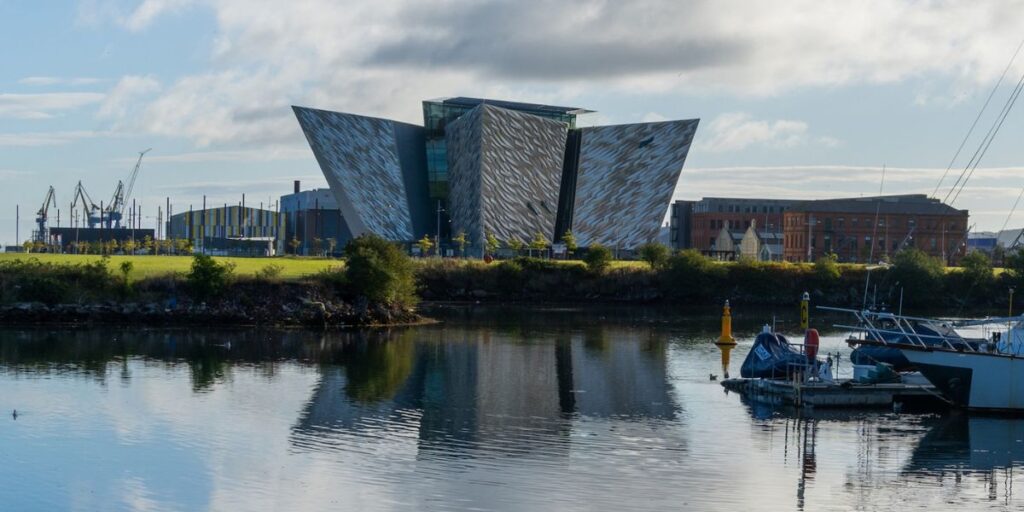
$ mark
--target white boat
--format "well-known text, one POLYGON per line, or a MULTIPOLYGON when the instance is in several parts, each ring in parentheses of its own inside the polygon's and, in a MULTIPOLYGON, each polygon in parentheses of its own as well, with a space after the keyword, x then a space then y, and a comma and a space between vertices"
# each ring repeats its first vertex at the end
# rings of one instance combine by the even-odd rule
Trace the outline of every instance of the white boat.
POLYGON ((859 320, 858 326, 839 326, 863 333, 861 337, 852 337, 847 341, 852 344, 883 346, 897 349, 949 400, 957 406, 974 410, 1024 412, 1024 317, 997 318, 969 321, 948 321, 903 316, 891 313, 822 308, 853 313, 859 320), (993 331, 991 338, 963 338, 952 327, 984 324, 1008 324, 1012 326, 1004 331, 993 331), (911 327, 917 324, 945 327, 937 332, 931 329, 929 334, 923 334, 911 327))

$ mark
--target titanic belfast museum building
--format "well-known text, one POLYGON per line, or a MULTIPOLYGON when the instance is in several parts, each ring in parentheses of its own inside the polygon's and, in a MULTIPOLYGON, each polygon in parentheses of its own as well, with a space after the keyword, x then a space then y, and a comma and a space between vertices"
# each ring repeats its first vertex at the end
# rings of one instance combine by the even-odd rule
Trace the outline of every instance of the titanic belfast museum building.
POLYGON ((698 119, 576 128, 576 117, 591 111, 575 108, 460 97, 423 101, 424 126, 384 119, 301 107, 292 107, 352 234, 374 233, 390 240, 408 242, 439 233, 443 240, 460 231, 466 233, 470 252, 480 254, 488 232, 504 243, 515 238, 527 243, 539 233, 556 242, 570 229, 582 247, 596 243, 628 250, 657 238, 698 124, 698 119))

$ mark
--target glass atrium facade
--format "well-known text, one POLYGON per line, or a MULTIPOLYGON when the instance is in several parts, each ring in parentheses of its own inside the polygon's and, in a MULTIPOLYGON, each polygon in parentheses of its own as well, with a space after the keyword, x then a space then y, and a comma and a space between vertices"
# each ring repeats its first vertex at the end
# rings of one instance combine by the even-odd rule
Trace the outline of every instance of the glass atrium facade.
POLYGON ((423 106, 426 148, 426 158, 430 198, 435 201, 446 202, 448 194, 447 148, 445 138, 445 129, 448 124, 482 103, 510 110, 519 111, 564 122, 572 129, 576 128, 576 116, 593 111, 583 109, 474 98, 459 97, 423 101, 423 106))

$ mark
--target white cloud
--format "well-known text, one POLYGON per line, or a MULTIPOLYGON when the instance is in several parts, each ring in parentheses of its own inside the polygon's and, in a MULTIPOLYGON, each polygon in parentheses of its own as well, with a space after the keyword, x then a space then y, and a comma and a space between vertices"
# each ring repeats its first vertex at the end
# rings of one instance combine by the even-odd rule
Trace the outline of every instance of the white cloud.
MULTIPOLYGON (((312 156, 308 148, 290 146, 288 147, 263 147, 256 149, 226 150, 218 150, 191 152, 167 155, 157 155, 147 158, 147 163, 153 164, 158 163, 197 163, 220 162, 254 162, 300 160, 310 160, 312 156)), ((134 163, 134 158, 129 162, 125 159, 123 163, 134 163)))
POLYGON ((57 131, 55 132, 11 133, 0 133, 0 147, 26 147, 49 146, 66 144, 78 140, 97 137, 103 135, 110 135, 105 133, 92 131, 57 131))
MULTIPOLYGON (((789 2, 751 2, 740 0, 648 1, 638 5, 632 2, 532 0, 510 3, 457 0, 336 1, 330 0, 209 0, 217 25, 209 70, 170 83, 159 98, 147 103, 141 127, 154 133, 186 136, 200 144, 301 140, 288 106, 294 102, 416 122, 420 99, 454 94, 507 97, 528 101, 568 103, 588 94, 643 95, 654 91, 699 94, 768 95, 800 88, 892 83, 923 75, 954 79, 971 91, 993 81, 1002 71, 1009 53, 1017 44, 1024 13, 1019 0, 995 0, 962 4, 889 1, 794 0, 789 2)), ((124 26, 137 31, 195 3, 190 0, 146 0, 127 16, 118 15, 124 26)), ((774 134, 766 140, 775 145, 798 144, 807 125, 780 120, 765 126, 745 124, 746 137, 764 141, 764 129, 774 134)), ((803 141, 834 145, 835 139, 807 139, 803 141)))
POLYGON ((808 124, 802 121, 786 120, 767 121, 754 119, 747 113, 738 112, 721 114, 709 123, 703 131, 698 133, 694 148, 704 151, 715 152, 738 151, 754 145, 772 148, 788 148, 805 144, 811 141, 816 141, 830 147, 837 145, 839 141, 831 137, 812 139, 808 134, 808 124))
POLYGON ((179 11, 196 3, 195 0, 145 0, 126 17, 122 21, 123 25, 133 31, 139 31, 149 26, 155 19, 164 14, 179 11))
POLYGON ((139 76, 129 75, 121 78, 114 88, 109 91, 98 111, 99 117, 123 119, 128 116, 132 108, 138 106, 137 100, 160 90, 160 82, 152 76, 139 76))
POLYGON ((100 93, 73 92, 65 93, 21 94, 0 93, 0 118, 33 119, 46 119, 65 111, 72 110, 88 105, 97 103, 103 100, 104 95, 100 93))
POLYGON ((38 86, 63 85, 81 86, 82 85, 92 85, 102 82, 100 78, 84 77, 79 77, 67 78, 48 76, 32 76, 22 78, 17 82, 23 85, 38 86))

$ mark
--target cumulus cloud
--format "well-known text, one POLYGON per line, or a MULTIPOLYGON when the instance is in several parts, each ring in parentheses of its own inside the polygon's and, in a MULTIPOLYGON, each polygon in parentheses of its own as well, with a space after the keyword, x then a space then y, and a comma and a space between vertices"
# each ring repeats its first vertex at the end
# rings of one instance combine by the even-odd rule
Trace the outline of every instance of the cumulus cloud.
POLYGON ((98 103, 103 100, 104 95, 100 93, 76 92, 69 92, 65 93, 23 94, 0 93, 0 118, 29 119, 47 119, 66 111, 73 110, 84 106, 98 103))
MULTIPOLYGON (((144 127, 156 133, 183 135, 203 144, 300 140, 288 106, 297 103, 417 121, 422 98, 459 94, 515 97, 520 100, 568 103, 595 92, 631 95, 671 91, 698 94, 770 95, 798 88, 896 82, 924 75, 950 77, 967 84, 989 84, 1001 72, 1009 51, 1017 45, 1024 9, 1020 0, 994 0, 972 3, 899 1, 794 0, 786 3, 733 0, 668 0, 563 2, 555 0, 524 0, 517 2, 455 0, 335 1, 209 0, 218 25, 209 70, 169 83, 159 97, 146 103, 144 127)), ((138 31, 194 3, 190 0, 146 0, 122 18, 127 28, 138 31)), ((788 142, 802 127, 784 124, 767 129, 790 134, 775 141, 788 142)))
POLYGON ((144 0, 141 4, 121 21, 129 30, 136 31, 144 29, 160 16, 167 13, 179 11, 196 3, 195 0, 144 0))
POLYGON ((114 88, 109 91, 98 111, 99 117, 123 119, 128 116, 133 107, 137 106, 137 100, 158 91, 160 87, 159 81, 151 75, 145 76, 128 75, 121 78, 114 88))
POLYGON ((806 122, 791 120, 779 120, 769 121, 753 119, 748 113, 723 113, 710 122, 695 142, 695 148, 704 151, 716 152, 737 151, 755 145, 771 148, 789 148, 812 142, 817 142, 830 147, 839 144, 836 139, 828 137, 811 138, 808 134, 808 126, 806 122))

